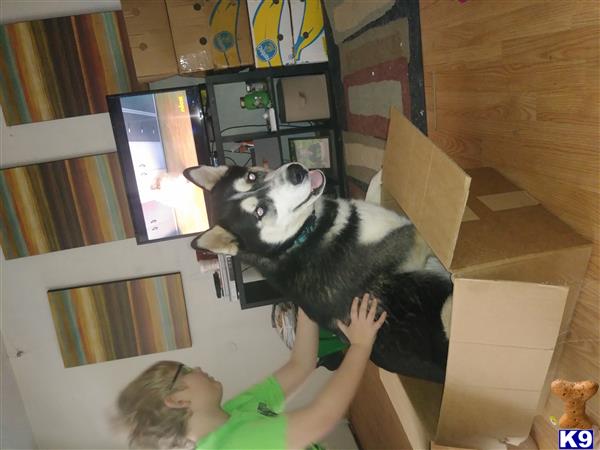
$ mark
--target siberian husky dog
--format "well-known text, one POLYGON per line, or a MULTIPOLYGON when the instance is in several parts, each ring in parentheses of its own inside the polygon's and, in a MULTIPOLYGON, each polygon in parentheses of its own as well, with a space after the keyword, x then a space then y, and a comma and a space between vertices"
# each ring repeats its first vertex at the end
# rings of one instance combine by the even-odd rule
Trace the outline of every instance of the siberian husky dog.
POLYGON ((371 356, 372 362, 385 369, 402 374, 440 382, 444 379, 448 342, 446 332, 448 324, 441 316, 448 316, 452 290, 452 281, 407 217, 366 202, 323 197, 326 177, 320 170, 309 170, 297 163, 291 163, 272 171, 260 168, 198 166, 186 169, 184 173, 187 179, 210 193, 213 208, 211 215, 214 226, 193 240, 192 247, 235 256, 259 270, 264 277, 289 300, 297 304, 319 325, 346 339, 335 323, 338 319, 348 324, 352 299, 368 293, 380 299, 378 314, 387 311, 386 322, 379 331, 371 356))

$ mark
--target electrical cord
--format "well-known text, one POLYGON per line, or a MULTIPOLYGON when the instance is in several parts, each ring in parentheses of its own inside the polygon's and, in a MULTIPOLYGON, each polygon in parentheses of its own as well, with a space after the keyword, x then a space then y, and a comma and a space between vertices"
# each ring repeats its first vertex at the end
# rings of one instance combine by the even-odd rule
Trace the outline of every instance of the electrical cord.
MULTIPOLYGON (((242 128, 249 128, 266 127, 266 124, 255 124, 251 125, 242 125, 227 127, 219 131, 221 135, 226 131, 233 129, 242 128)), ((282 124, 282 128, 280 129, 291 128, 306 128, 306 126, 300 125, 286 124, 282 124)))
POLYGON ((243 128, 254 127, 252 128, 260 127, 264 127, 267 125, 265 124, 257 124, 253 125, 242 125, 227 127, 221 130, 220 131, 221 134, 226 131, 230 130, 231 129, 243 128))
MULTIPOLYGON (((232 158, 228 156, 225 156, 224 159, 229 161, 235 166, 239 166, 239 164, 232 158)), ((248 165, 252 160, 252 156, 250 156, 245 163, 240 167, 248 167, 248 165)))

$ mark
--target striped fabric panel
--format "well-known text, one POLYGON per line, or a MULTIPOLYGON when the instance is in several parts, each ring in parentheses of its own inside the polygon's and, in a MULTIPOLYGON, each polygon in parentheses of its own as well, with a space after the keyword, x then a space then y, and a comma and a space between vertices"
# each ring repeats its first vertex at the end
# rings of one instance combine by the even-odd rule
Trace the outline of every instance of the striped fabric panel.
POLYGON ((107 108, 105 95, 126 92, 138 89, 122 12, 118 11, 48 19, 4 25, 0 26, 0 100, 7 125, 14 125, 105 112, 107 108))
POLYGON ((172 274, 66 289, 49 291, 48 295, 52 316, 65 368, 190 347, 191 341, 181 276, 177 273, 172 274))
POLYGON ((409 25, 408 19, 404 18, 390 21, 386 24, 374 27, 363 33, 356 38, 343 43, 340 47, 340 63, 342 71, 342 76, 352 73, 364 68, 377 65, 382 62, 389 61, 403 57, 410 62, 410 48, 409 25))
POLYGON ((98 155, 0 170, 0 243, 6 259, 10 259, 134 237, 134 233, 117 153, 98 155))
POLYGON ((402 57, 393 60, 384 62, 358 70, 345 76, 343 80, 347 109, 347 125, 348 131, 367 135, 386 140, 389 121, 389 110, 391 106, 401 107, 406 116, 410 118, 410 98, 408 78, 408 65, 406 59, 402 57))
POLYGON ((336 44, 340 45, 343 41, 359 31, 373 21, 379 18, 395 5, 393 0, 360 1, 354 0, 328 0, 323 2, 327 12, 332 28, 333 36, 336 44))

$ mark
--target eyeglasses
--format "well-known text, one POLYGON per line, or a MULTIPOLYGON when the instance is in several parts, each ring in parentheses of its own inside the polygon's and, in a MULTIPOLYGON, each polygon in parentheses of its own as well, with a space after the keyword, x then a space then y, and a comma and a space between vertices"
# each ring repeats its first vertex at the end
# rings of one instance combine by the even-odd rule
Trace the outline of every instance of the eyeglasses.
POLYGON ((179 376, 182 371, 186 374, 192 372, 193 370, 185 365, 185 364, 180 363, 171 382, 169 387, 169 391, 173 389, 177 380, 179 376))

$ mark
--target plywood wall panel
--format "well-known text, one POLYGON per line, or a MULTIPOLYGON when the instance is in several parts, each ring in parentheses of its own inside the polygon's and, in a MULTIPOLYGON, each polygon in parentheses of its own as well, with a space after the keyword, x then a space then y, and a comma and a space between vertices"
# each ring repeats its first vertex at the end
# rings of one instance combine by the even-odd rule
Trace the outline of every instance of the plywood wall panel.
MULTIPOLYGON (((600 3, 593 0, 562 2, 551 0, 519 0, 487 1, 421 0, 420 7, 429 136, 461 165, 471 167, 475 164, 492 166, 529 192, 545 206, 582 235, 595 243, 592 257, 573 316, 569 332, 558 339, 562 355, 556 370, 556 376, 576 380, 600 377, 600 308, 599 303, 600 213, 600 3)), ((534 434, 541 448, 556 448, 556 430, 548 421, 549 415, 560 415, 562 405, 550 398, 536 423, 534 434)), ((588 402, 588 411, 597 422, 600 418, 600 395, 588 402)))

